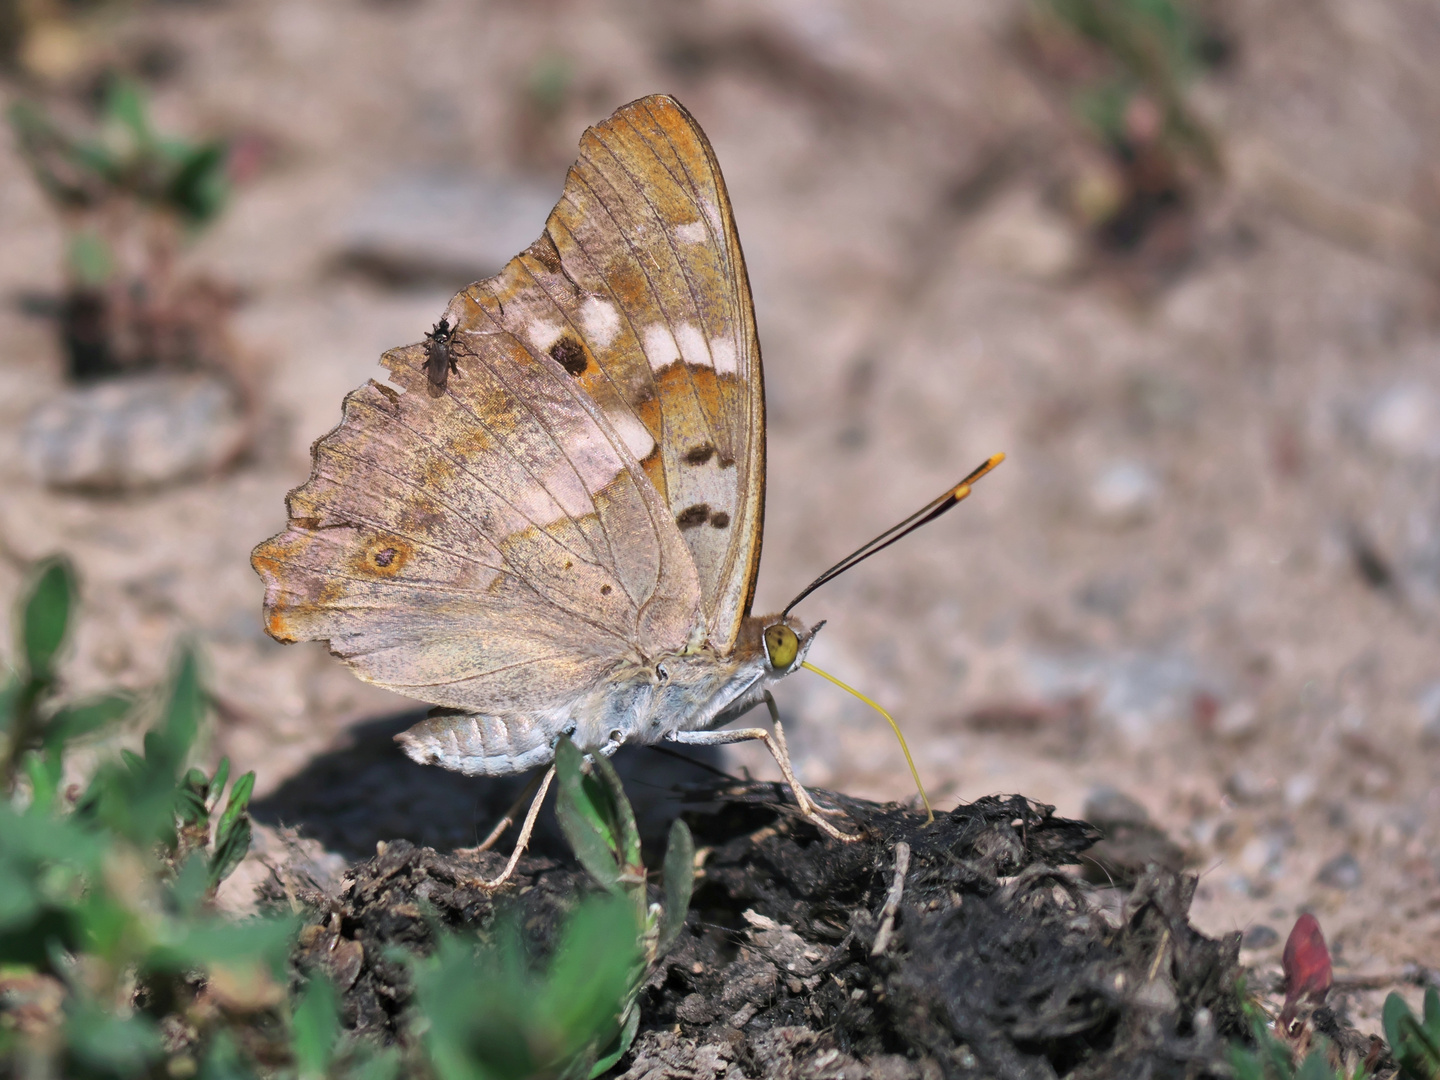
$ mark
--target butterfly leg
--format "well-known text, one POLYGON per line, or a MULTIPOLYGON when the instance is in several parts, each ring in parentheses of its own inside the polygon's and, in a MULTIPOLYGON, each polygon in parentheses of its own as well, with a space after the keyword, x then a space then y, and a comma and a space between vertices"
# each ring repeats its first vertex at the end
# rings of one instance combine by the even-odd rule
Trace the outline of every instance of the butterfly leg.
POLYGON ((842 832, 827 820, 794 774, 781 733, 779 742, 764 728, 744 728, 718 731, 680 731, 670 733, 666 738, 682 745, 713 746, 756 740, 764 742, 779 766, 786 782, 793 792, 802 813, 824 832, 838 840, 850 842, 861 839, 860 835, 842 832))
MULTIPOLYGON (((773 726, 775 739, 781 749, 784 764, 789 764, 789 753, 777 704, 771 692, 767 688, 764 692, 764 698, 773 726)), ((807 813, 824 814, 835 816, 847 816, 842 809, 824 807, 815 802, 805 789, 797 784, 791 777, 791 786, 797 790, 797 799, 807 813)), ((777 754, 777 761, 783 760, 777 754)))
POLYGON ((492 880, 481 879, 477 884, 484 889, 496 889, 508 881, 527 847, 539 812, 555 774, 555 768, 552 764, 544 773, 537 792, 528 810, 514 849, 502 872, 492 880))
POLYGON ((487 851, 497 842, 500 837, 517 819, 521 809, 534 795, 538 787, 545 779, 545 774, 537 773, 529 782, 518 797, 483 841, 473 851, 487 851))

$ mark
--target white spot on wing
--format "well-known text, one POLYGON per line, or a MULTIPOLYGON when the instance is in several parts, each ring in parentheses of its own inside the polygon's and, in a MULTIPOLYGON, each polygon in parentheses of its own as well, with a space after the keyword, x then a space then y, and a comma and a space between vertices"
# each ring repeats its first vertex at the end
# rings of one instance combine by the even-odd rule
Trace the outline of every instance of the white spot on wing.
POLYGON ((710 339, 709 348, 717 375, 736 374, 738 365, 736 347, 734 341, 728 338, 718 336, 710 339))
POLYGON ((528 324, 526 329, 532 346, 541 353, 546 353, 563 334, 563 327, 537 319, 532 319, 528 324))
POLYGON ((655 324, 645 328, 643 335, 644 349, 652 371, 659 371, 679 359, 679 351, 674 338, 668 327, 660 324, 655 324))
POLYGON ((606 417, 612 424, 627 448, 637 461, 645 459, 654 450, 655 440, 647 428, 629 411, 616 410, 606 413, 606 417))
POLYGON ((682 323, 676 328, 675 337, 682 359, 688 364, 704 367, 711 367, 713 362, 703 334, 697 327, 689 323, 682 323))
POLYGON ((704 221, 696 221, 675 227, 674 232, 676 239, 683 243, 698 244, 706 242, 709 236, 709 232, 704 221))
POLYGON ((620 317, 613 304, 594 296, 588 296, 582 304, 579 312, 582 329, 593 346, 605 348, 611 344, 620 329, 620 317))

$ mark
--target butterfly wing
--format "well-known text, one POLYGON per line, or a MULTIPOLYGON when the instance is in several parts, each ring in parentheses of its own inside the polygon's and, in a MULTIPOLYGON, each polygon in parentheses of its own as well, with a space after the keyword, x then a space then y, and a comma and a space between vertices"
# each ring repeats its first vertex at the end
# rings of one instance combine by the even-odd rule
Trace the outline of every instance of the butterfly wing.
MULTIPOLYGON (((251 560, 266 583, 267 630, 281 641, 321 639, 367 680, 426 701, 492 715, 530 715, 556 708, 606 677, 619 662, 682 648, 701 614, 695 568, 664 504, 617 432, 563 368, 507 333, 469 334, 455 354, 460 370, 437 396, 430 396, 424 344, 392 351, 384 358, 403 394, 373 381, 346 397, 341 425, 315 445, 312 478, 288 496, 289 528, 256 549, 251 560)), ((451 322, 473 329, 484 315, 461 295, 450 306, 451 322)))
POLYGON ((666 504, 697 567, 704 614, 704 636, 721 655, 729 655, 751 602, 761 546, 764 485, 764 402, 761 366, 748 281, 727 193, 713 150, 694 119, 673 99, 654 95, 628 105, 585 133, 577 160, 541 238, 493 278, 470 287, 467 294, 487 317, 479 332, 505 331, 554 360, 582 387, 621 436, 666 504))

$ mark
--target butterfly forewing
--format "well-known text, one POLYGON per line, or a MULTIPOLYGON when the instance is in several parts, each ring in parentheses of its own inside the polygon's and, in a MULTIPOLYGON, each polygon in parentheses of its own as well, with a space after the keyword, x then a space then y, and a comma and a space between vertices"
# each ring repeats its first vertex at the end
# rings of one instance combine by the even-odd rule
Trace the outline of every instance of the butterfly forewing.
MULTIPOLYGON (((385 355, 396 389, 371 383, 347 397, 342 425, 315 445, 312 479, 290 495, 290 527, 255 550, 253 562, 266 582, 267 629, 280 640, 323 639, 364 678, 428 701, 469 711, 487 723, 484 754, 524 727, 527 752, 549 746, 548 723, 584 694, 601 715, 609 687, 660 656, 708 644, 729 657, 748 609, 759 555, 764 479, 763 389, 748 284, 724 183, 707 140, 683 108, 666 97, 634 102, 588 132, 543 236, 496 276, 458 293, 426 341, 385 355)), ((504 750, 493 767, 514 766, 504 750)))
POLYGON ((590 394, 667 504, 698 571, 709 641, 724 655, 733 646, 741 619, 748 610, 760 548, 764 457, 763 389, 748 284, 724 182, 704 134, 678 103, 654 96, 627 106, 585 134, 577 162, 541 239, 495 278, 472 287, 469 294, 488 316, 474 327, 479 331, 507 330, 526 343, 536 356, 548 356, 590 394))

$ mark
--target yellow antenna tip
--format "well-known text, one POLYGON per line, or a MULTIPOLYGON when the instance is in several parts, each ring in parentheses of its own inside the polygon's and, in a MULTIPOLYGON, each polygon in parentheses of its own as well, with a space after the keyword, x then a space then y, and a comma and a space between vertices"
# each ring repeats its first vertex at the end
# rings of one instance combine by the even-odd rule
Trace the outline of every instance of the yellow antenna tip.
POLYGON ((905 739, 897 724, 890 714, 875 701, 831 675, 806 661, 802 661, 800 666, 818 675, 864 702, 881 714, 890 726, 899 741, 916 786, 927 812, 927 825, 934 822, 933 810, 920 778, 912 756, 905 739))

